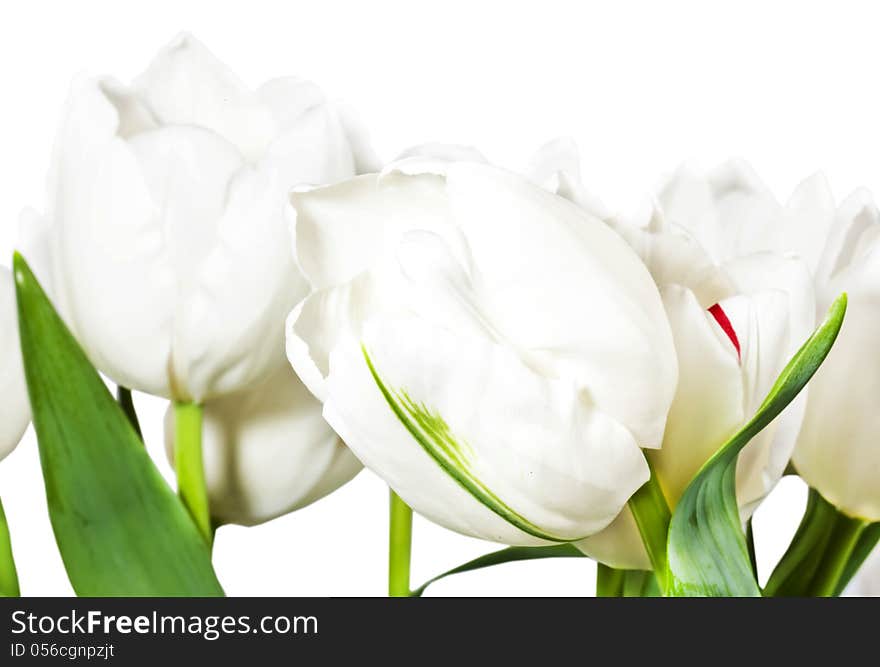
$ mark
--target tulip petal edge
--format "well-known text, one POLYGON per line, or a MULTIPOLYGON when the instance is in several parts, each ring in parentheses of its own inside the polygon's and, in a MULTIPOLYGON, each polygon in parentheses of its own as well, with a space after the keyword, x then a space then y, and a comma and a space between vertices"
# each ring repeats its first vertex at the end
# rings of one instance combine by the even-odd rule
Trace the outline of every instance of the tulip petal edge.
POLYGON ((554 535, 543 530, 505 503, 470 470, 467 457, 470 450, 466 443, 459 442, 443 418, 422 403, 414 401, 404 389, 393 389, 385 384, 375 366, 366 348, 362 343, 361 349, 370 374, 393 413, 422 448, 450 477, 479 502, 515 527, 532 536, 554 542, 572 542, 582 538, 569 539, 554 535))

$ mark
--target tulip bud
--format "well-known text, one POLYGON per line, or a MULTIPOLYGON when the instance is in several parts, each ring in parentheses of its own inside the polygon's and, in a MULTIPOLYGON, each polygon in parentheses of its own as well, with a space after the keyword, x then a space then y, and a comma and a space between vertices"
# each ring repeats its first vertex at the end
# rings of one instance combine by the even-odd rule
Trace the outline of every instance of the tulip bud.
MULTIPOLYGON (((212 517, 220 522, 255 525, 306 506, 335 490, 353 478, 363 467, 320 415, 322 407, 286 364, 258 386, 209 401, 204 407, 202 445, 206 483, 212 517)), ((174 413, 169 407, 165 419, 166 447, 170 462, 174 460, 174 413)))
POLYGON ((58 277, 51 291, 56 304, 97 368, 121 385, 177 400, 200 402, 259 383, 283 364, 282 319, 308 289, 294 262, 289 242, 287 191, 298 183, 327 183, 347 178, 372 165, 371 155, 345 112, 326 101, 314 84, 294 79, 277 79, 251 91, 192 37, 183 34, 162 50, 144 74, 129 87, 107 77, 75 82, 55 146, 45 238, 52 267, 45 272, 58 277))
POLYGON ((20 440, 30 420, 30 406, 21 358, 15 290, 11 274, 8 269, 0 266, 0 398, 0 456, 0 461, 13 450, 20 440))
POLYGON ((366 466, 382 477, 411 508, 440 524, 462 533, 514 545, 582 537, 602 530, 649 475, 640 446, 659 446, 676 378, 673 343, 657 290, 639 258, 602 222, 514 175, 478 162, 411 158, 391 165, 385 172, 294 195, 298 261, 314 291, 292 311, 288 321, 288 357, 302 379, 324 403, 324 416, 366 466))

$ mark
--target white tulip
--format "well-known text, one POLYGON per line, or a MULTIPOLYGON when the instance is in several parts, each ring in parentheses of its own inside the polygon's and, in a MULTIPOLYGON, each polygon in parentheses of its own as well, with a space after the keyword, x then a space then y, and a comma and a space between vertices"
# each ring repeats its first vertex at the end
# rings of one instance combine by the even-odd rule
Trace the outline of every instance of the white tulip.
POLYGON ((437 523, 466 534, 510 544, 530 544, 583 537, 605 528, 649 474, 640 446, 658 447, 677 378, 670 330, 655 286, 637 256, 606 226, 569 203, 508 172, 475 162, 421 158, 399 161, 380 173, 293 195, 297 257, 313 290, 288 318, 288 357, 304 382, 324 403, 324 416, 366 466, 381 476, 409 506, 437 523))
MULTIPOLYGON (((784 366, 810 332, 814 322, 810 276, 806 264, 796 256, 773 253, 737 240, 737 225, 750 219, 746 211, 737 211, 730 200, 740 193, 732 179, 719 188, 714 180, 684 170, 670 182, 653 205, 635 221, 607 220, 641 256, 659 287, 671 326, 679 365, 679 383, 670 409, 662 447, 647 453, 668 502, 673 508, 696 472, 715 451, 752 416, 784 366), (712 245, 720 237, 725 242, 712 245)), ((742 520, 747 519, 780 479, 791 455, 803 411, 802 399, 757 437, 741 452, 737 473, 737 496, 742 520)), ((630 510, 625 507, 618 518, 604 531, 578 544, 586 553, 610 565, 623 568, 650 569, 650 564, 630 510)), ((578 192, 577 179, 569 179, 571 191, 578 192)))
POLYGON ((877 434, 880 427, 880 346, 880 213, 868 192, 858 191, 841 204, 816 274, 817 305, 820 312, 839 292, 849 293, 846 319, 835 345, 811 382, 806 415, 793 459, 797 471, 805 481, 831 503, 850 516, 880 522, 880 448, 877 444, 877 434))
POLYGON ((30 407, 21 356, 15 290, 11 273, 4 267, 0 267, 0 461, 13 450, 20 440, 30 420, 30 407))
MULTIPOLYGON (((212 516, 221 522, 254 525, 306 506, 335 490, 353 478, 363 467, 321 416, 322 406, 301 383, 289 366, 285 365, 266 381, 256 387, 209 401, 204 407, 202 444, 206 484, 212 516)), ((165 420, 166 447, 170 461, 174 461, 174 414, 169 408, 165 420)))
POLYGON ((339 108, 329 103, 313 84, 290 78, 273 80, 251 91, 192 37, 183 34, 162 50, 146 71, 129 87, 107 77, 75 82, 57 140, 50 180, 50 205, 42 237, 49 246, 53 298, 97 368, 122 385, 182 401, 204 401, 260 382, 283 364, 282 323, 286 314, 308 291, 297 268, 289 245, 287 191, 298 183, 322 184, 342 180, 371 167, 372 159, 358 132, 339 108))

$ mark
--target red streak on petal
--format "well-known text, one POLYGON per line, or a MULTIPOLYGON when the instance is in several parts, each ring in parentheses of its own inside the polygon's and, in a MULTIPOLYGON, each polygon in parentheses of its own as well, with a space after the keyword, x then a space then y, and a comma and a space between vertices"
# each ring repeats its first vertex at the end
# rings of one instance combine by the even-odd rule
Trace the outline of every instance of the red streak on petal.
POLYGON ((737 335, 728 317, 720 305, 716 303, 708 309, 716 321, 728 337, 735 348, 739 359, 741 360, 741 350, 737 335))

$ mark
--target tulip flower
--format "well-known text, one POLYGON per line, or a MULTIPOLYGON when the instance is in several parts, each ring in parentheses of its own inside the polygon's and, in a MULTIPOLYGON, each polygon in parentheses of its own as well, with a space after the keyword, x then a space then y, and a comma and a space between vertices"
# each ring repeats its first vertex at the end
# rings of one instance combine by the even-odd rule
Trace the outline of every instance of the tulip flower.
MULTIPOLYGON (((350 481, 363 467, 320 415, 322 407, 286 364, 267 380, 256 387, 209 401, 204 407, 202 443, 207 491, 212 515, 216 522, 255 525, 310 504, 350 481)), ((174 412, 169 408, 165 421, 166 445, 170 460, 174 461, 174 412)))
POLYGON ((339 106, 327 102, 314 84, 291 78, 272 80, 256 90, 249 89, 192 37, 183 34, 162 50, 147 70, 129 86, 107 77, 80 80, 74 84, 57 138, 50 178, 50 201, 43 238, 49 246, 53 300, 98 369, 120 384, 152 394, 197 403, 260 383, 283 364, 283 319, 306 294, 307 287, 294 262, 289 242, 287 191, 298 183, 324 184, 341 180, 370 167, 373 159, 358 129, 339 106))
POLYGON ((880 453, 876 440, 877 429, 880 424, 877 407, 880 396, 880 372, 878 368, 878 339, 880 329, 880 214, 869 193, 859 190, 841 204, 815 276, 818 310, 829 302, 831 293, 848 292, 847 320, 832 351, 811 382, 806 414, 793 459, 798 474, 827 500, 848 516, 874 522, 880 520, 880 453))
MULTIPOLYGON (((669 505, 673 508, 695 474, 719 447, 752 416, 790 357, 810 334, 814 321, 812 288, 806 263, 797 257, 770 252, 737 235, 735 225, 748 223, 748 213, 740 210, 741 222, 730 202, 738 194, 736 179, 717 182, 685 170, 678 173, 661 193, 657 201, 635 220, 607 220, 643 259, 659 287, 672 329, 679 366, 679 380, 661 448, 646 453, 669 505)), ((737 472, 737 496, 742 520, 747 519, 780 479, 789 460, 803 412, 803 399, 799 399, 773 424, 752 440, 740 455, 737 472)), ((651 569, 631 511, 627 507, 606 530, 578 544, 587 554, 618 568, 651 569)), ((569 175, 569 192, 578 193, 583 187, 569 175)), ((562 174, 573 161, 569 155, 558 169, 562 174)))
POLYGON ((0 460, 6 457, 18 444, 30 420, 30 409, 19 344, 19 335, 15 292, 12 277, 8 269, 0 266, 0 398, 0 460))
POLYGON ((399 161, 377 174, 294 194, 296 253, 313 291, 291 312, 287 327, 288 356, 296 372, 324 405, 323 415, 364 464, 379 475, 411 507, 431 520, 462 533, 512 545, 582 538, 603 529, 650 475, 640 447, 658 447, 677 378, 672 338, 657 289, 638 257, 604 223, 514 174, 478 162, 417 157, 399 161))

